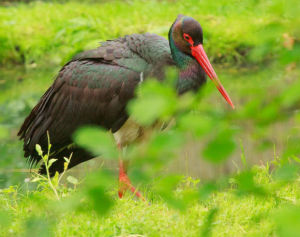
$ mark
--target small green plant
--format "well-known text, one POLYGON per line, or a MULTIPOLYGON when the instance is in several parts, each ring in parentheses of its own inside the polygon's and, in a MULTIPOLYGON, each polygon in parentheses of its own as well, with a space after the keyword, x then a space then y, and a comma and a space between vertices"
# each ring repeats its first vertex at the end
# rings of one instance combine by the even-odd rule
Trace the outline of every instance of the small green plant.
MULTIPOLYGON (((72 156, 72 152, 69 157, 69 158, 65 157, 64 168, 63 172, 60 175, 57 171, 52 179, 50 176, 49 168, 53 165, 53 163, 57 161, 57 159, 53 158, 49 159, 50 157, 51 145, 49 133, 47 130, 48 146, 47 152, 48 153, 44 154, 40 145, 36 143, 36 150, 39 155, 44 163, 47 175, 46 176, 46 177, 42 175, 37 172, 33 172, 33 178, 30 182, 39 182, 39 185, 46 186, 48 185, 54 193, 57 200, 60 200, 59 188, 61 184, 61 181, 65 174, 66 170, 67 170, 70 163, 72 156)), ((78 185, 78 180, 71 176, 67 176, 67 181, 71 183, 76 187, 77 183, 78 185)))

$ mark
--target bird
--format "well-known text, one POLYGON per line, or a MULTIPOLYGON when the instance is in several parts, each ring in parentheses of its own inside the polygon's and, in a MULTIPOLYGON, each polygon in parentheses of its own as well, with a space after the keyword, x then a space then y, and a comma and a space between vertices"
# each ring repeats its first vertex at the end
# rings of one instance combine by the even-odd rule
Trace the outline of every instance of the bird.
MULTIPOLYGON (((64 157, 72 156, 68 169, 95 157, 90 152, 81 147, 73 145, 72 135, 79 127, 87 125, 94 125, 103 127, 114 135, 118 149, 120 149, 136 139, 143 134, 143 128, 130 118, 126 110, 127 103, 135 97, 135 90, 138 85, 149 78, 155 78, 163 82, 166 67, 176 67, 178 71, 176 86, 177 93, 180 95, 188 91, 196 91, 206 82, 206 75, 210 78, 229 105, 234 108, 232 101, 219 80, 209 60, 203 47, 203 32, 200 23, 192 17, 179 14, 171 26, 168 35, 168 40, 159 35, 148 33, 126 35, 117 39, 104 41, 98 48, 82 52, 76 55, 62 67, 53 83, 44 94, 23 123, 17 135, 24 141, 24 155, 32 166, 38 164, 41 158, 36 149, 36 144, 40 145, 43 151, 47 150, 48 145, 47 132, 51 139, 51 157, 58 159, 50 167, 50 175, 53 176, 56 172, 60 173, 64 171, 64 157)), ((119 198, 123 197, 126 190, 130 190, 138 197, 143 198, 131 183, 127 173, 128 163, 119 158, 119 198)), ((46 167, 42 164, 39 170, 39 174, 46 174, 46 167)))

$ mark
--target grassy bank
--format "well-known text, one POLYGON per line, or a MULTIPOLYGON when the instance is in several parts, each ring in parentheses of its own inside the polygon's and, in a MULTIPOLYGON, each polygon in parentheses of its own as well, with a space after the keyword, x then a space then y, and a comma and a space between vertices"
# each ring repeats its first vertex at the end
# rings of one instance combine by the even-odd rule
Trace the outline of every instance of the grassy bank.
MULTIPOLYGON (((284 2, 280 0, 272 1, 238 1, 234 0, 213 2, 203 1, 180 1, 113 1, 94 3, 69 2, 64 4, 35 2, 28 4, 19 4, 8 7, 0 7, 0 64, 12 63, 30 64, 43 62, 47 64, 63 64, 76 53, 85 49, 96 47, 98 42, 122 36, 126 34, 150 32, 166 36, 171 25, 179 13, 188 15, 193 17, 201 23, 204 30, 204 43, 210 57, 216 62, 240 64, 266 61, 278 57, 278 54, 284 54, 284 60, 289 61, 292 54, 284 50, 284 42, 287 41, 287 48, 289 39, 299 37, 300 33, 298 29, 299 21, 297 17, 298 7, 297 1, 284 2)), ((292 57, 298 57, 296 51, 292 57)), ((299 45, 295 50, 299 53, 299 45)))

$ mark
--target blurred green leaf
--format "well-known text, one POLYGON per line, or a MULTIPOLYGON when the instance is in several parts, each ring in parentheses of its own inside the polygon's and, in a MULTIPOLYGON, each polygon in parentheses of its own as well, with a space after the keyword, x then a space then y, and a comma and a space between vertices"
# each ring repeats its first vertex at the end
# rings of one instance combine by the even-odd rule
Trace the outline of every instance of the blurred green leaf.
POLYGON ((281 63, 286 64, 288 64, 294 62, 300 62, 300 45, 299 43, 295 45, 294 45, 293 49, 289 50, 290 49, 286 49, 282 50, 281 57, 281 63))
POLYGON ((293 84, 284 90, 280 96, 281 96, 282 101, 282 105, 286 107, 288 107, 298 104, 296 103, 300 101, 300 83, 297 79, 293 84))
POLYGON ((84 127, 79 129, 78 129, 73 136, 76 143, 92 152, 95 155, 100 155, 104 158, 109 159, 117 159, 119 155, 116 144, 111 134, 105 130, 98 127, 84 127))
POLYGON ((156 120, 169 118, 176 109, 176 94, 174 89, 165 86, 156 80, 146 80, 138 89, 138 98, 130 101, 128 107, 129 112, 132 117, 138 122, 143 125, 149 125, 153 124, 156 120))
POLYGON ((240 195, 254 194, 259 195, 265 195, 266 193, 266 191, 260 186, 255 183, 254 178, 254 172, 250 171, 244 171, 235 177, 236 183, 237 181, 238 187, 237 194, 240 195))
POLYGON ((159 195, 171 206, 182 211, 184 211, 186 208, 188 204, 181 198, 175 195, 175 191, 182 179, 182 177, 177 175, 168 175, 167 177, 161 178, 156 182, 154 187, 154 191, 159 195))
MULTIPOLYGON (((83 195, 83 196, 87 196, 87 201, 89 205, 91 205, 94 210, 100 215, 104 215, 108 213, 110 209, 114 204, 116 202, 111 198, 113 197, 109 196, 108 191, 114 188, 117 184, 115 174, 107 170, 101 170, 97 172, 90 174, 87 178, 84 183, 84 188, 82 189, 83 195)), ((80 203, 77 204, 80 206, 80 203)))
POLYGON ((183 116, 179 118, 178 123, 179 128, 183 131, 189 131, 193 133, 194 135, 198 136, 202 136, 208 134, 214 126, 214 122, 212 118, 207 116, 193 114, 191 113, 187 113, 189 114, 183 116))
POLYGON ((217 136, 212 139, 206 146, 203 151, 203 155, 205 159, 209 161, 214 163, 218 163, 223 161, 227 159, 234 151, 236 147, 236 144, 234 140, 233 135, 231 131, 223 131, 225 132, 218 133, 217 136))
POLYGON ((109 197, 103 188, 104 187, 99 186, 97 187, 93 187, 89 189, 88 188, 87 196, 88 194, 89 203, 98 214, 103 215, 107 214, 110 209, 113 205, 114 202, 112 201, 111 197, 109 197))
POLYGON ((150 140, 148 146, 148 150, 147 150, 150 156, 165 156, 166 159, 170 156, 174 155, 180 148, 183 144, 184 143, 184 139, 183 134, 173 131, 165 131, 167 132, 163 132, 155 134, 150 140))
POLYGON ((216 185, 213 183, 207 183, 203 185, 199 188, 199 195, 201 200, 205 200, 209 198, 212 193, 218 190, 216 185))
POLYGON ((150 125, 160 118, 161 115, 165 113, 169 106, 168 102, 162 97, 148 97, 146 98, 142 98, 138 100, 132 101, 129 106, 129 109, 130 113, 134 119, 138 122, 143 125, 150 125))
MULTIPOLYGON (((64 214, 75 210, 82 213, 86 212, 87 208, 90 210, 94 210, 100 216, 108 214, 110 209, 114 206, 115 201, 109 193, 117 186, 117 179, 115 176, 115 174, 106 170, 101 170, 97 172, 93 172, 87 175, 85 180, 81 183, 79 187, 73 195, 68 196, 60 201, 53 204, 53 208, 58 212, 64 214)), ((77 179, 71 176, 67 176, 67 181, 75 185, 79 183, 77 179)))
POLYGON ((126 157, 132 161, 134 165, 142 169, 142 167, 147 169, 147 175, 150 175, 151 172, 153 176, 158 170, 159 170, 165 167, 165 165, 173 159, 177 158, 180 151, 184 145, 186 141, 184 136, 181 132, 174 130, 167 130, 169 131, 158 132, 154 132, 148 137, 147 142, 136 145, 130 146, 126 153, 126 157))
POLYGON ((293 164, 285 164, 275 170, 273 174, 273 176, 275 180, 287 182, 295 180, 298 176, 299 172, 299 168, 297 165, 293 164))
POLYGON ((300 145, 299 147, 300 141, 300 137, 299 137, 295 135, 295 136, 289 138, 288 142, 287 143, 284 148, 282 156, 282 159, 285 160, 289 158, 291 158, 295 156, 299 156, 300 154, 300 145))
POLYGON ((258 115, 258 124, 265 124, 274 122, 275 119, 274 118, 278 119, 280 116, 279 111, 280 109, 278 105, 278 102, 274 102, 276 103, 272 103, 266 106, 261 109, 259 114, 258 115))
POLYGON ((200 229, 202 229, 201 234, 202 237, 207 237, 211 236, 212 229, 214 218, 215 220, 218 210, 217 208, 213 208, 211 209, 210 209, 206 217, 205 222, 202 228, 200 229))

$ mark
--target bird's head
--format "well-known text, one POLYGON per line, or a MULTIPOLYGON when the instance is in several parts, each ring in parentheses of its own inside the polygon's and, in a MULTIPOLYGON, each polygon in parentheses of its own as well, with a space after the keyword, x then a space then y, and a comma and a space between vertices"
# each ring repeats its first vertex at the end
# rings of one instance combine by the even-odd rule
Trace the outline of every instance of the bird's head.
POLYGON ((232 108, 235 108, 229 96, 219 80, 205 52, 203 46, 203 34, 202 29, 198 21, 190 17, 182 15, 179 15, 171 27, 169 34, 169 40, 173 41, 177 49, 183 53, 197 60, 197 61, 209 77, 214 83, 217 88, 228 103, 232 108))

